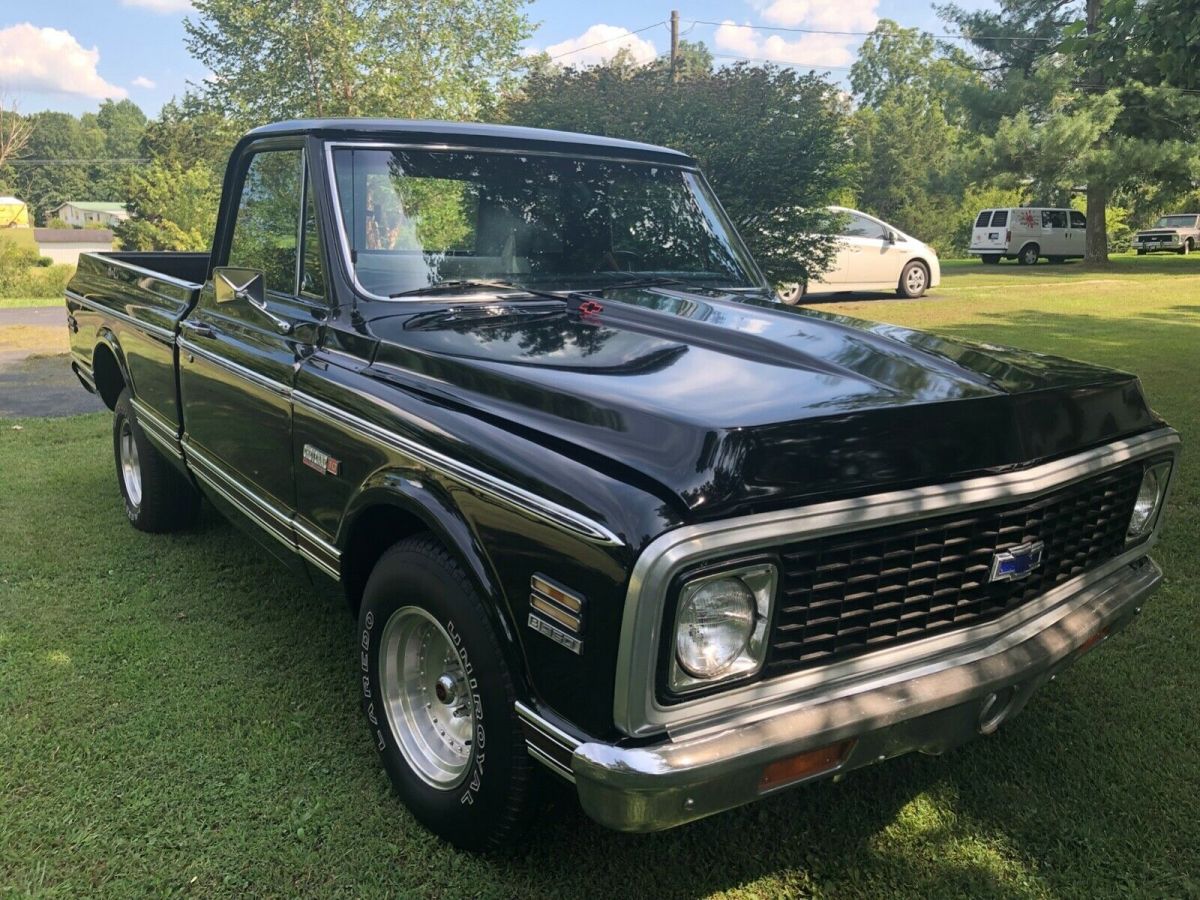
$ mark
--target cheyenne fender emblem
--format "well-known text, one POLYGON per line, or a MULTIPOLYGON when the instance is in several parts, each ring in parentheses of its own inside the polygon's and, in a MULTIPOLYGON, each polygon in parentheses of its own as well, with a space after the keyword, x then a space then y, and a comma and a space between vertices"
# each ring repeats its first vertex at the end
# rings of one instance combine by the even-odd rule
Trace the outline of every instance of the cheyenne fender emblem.
POLYGON ((302 457, 303 464, 323 474, 338 475, 340 471, 340 461, 310 444, 305 444, 303 448, 302 457))
POLYGON ((1019 545, 993 555, 990 573, 989 582, 1016 580, 1024 578, 1041 565, 1044 553, 1044 543, 1039 541, 1019 545))

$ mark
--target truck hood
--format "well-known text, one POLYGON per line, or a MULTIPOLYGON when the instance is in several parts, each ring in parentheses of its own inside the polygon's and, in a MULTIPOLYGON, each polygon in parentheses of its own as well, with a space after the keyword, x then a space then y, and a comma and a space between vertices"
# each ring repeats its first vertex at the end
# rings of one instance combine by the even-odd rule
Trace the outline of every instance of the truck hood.
POLYGON ((1152 228, 1140 230, 1136 232, 1136 236, 1171 235, 1177 235, 1192 229, 1182 228, 1152 228))
POLYGON ((607 291, 597 304, 499 300, 372 319, 368 327, 381 342, 372 367, 378 376, 472 413, 653 491, 697 519, 772 508, 807 500, 951 479, 1030 464, 1147 429, 1156 423, 1134 376, 1064 359, 965 341, 779 304, 768 298, 654 288, 607 291))

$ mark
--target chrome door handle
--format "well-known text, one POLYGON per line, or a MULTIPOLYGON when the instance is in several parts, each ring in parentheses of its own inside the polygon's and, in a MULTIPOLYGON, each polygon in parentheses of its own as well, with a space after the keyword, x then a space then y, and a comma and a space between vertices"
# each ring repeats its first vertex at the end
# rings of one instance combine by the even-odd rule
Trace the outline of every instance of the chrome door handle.
POLYGON ((209 324, 201 322, 184 321, 181 326, 193 334, 201 337, 212 338, 216 338, 216 332, 209 324))

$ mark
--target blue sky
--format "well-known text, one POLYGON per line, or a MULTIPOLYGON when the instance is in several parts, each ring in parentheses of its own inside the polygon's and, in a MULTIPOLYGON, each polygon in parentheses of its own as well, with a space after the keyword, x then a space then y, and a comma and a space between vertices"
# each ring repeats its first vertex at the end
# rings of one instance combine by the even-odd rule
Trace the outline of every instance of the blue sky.
MULTIPOLYGON (((0 89, 18 95, 22 112, 53 108, 76 113, 94 109, 103 97, 129 97, 154 116, 163 103, 206 75, 205 66, 185 51, 182 20, 190 8, 188 0, 0 0, 0 89)), ((772 59, 830 71, 834 78, 843 78, 861 39, 853 36, 744 28, 751 25, 852 32, 868 30, 879 17, 937 32, 943 30, 930 3, 895 0, 689 0, 665 0, 660 9, 635 0, 616 0, 596 5, 570 0, 533 0, 528 15, 539 26, 529 44, 532 49, 549 51, 565 64, 594 62, 626 44, 637 59, 667 51, 670 39, 665 24, 627 35, 668 16, 672 7, 679 9, 686 38, 704 41, 719 54, 718 63, 740 56, 772 59), (731 23, 715 26, 695 22, 731 23), (582 49, 603 40, 602 46, 582 49)), ((988 5, 984 0, 967 0, 963 5, 978 7, 988 5)))

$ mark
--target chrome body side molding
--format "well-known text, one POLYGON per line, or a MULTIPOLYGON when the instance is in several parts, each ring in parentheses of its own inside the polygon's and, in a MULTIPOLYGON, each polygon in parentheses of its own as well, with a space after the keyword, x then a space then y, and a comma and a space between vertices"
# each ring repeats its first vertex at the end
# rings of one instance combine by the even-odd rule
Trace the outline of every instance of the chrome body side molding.
POLYGON ((104 315, 109 315, 167 343, 172 343, 175 339, 175 333, 168 329, 140 320, 123 312, 89 299, 71 290, 66 290, 65 294, 68 299, 72 300, 89 309, 104 315))
POLYGON ((193 474, 208 487, 244 514, 270 536, 334 579, 340 579, 340 551, 311 528, 301 523, 294 515, 279 508, 230 475, 218 464, 195 446, 185 435, 182 444, 185 457, 193 474))
POLYGON ((571 767, 571 760, 581 742, 546 720, 521 701, 517 701, 514 706, 526 735, 527 750, 532 757, 544 765, 554 773, 569 782, 574 783, 576 779, 571 767))
POLYGON ((131 404, 137 416, 138 423, 149 438, 163 451, 176 458, 183 458, 179 437, 179 430, 165 421, 136 398, 131 398, 131 404))
POLYGON ((624 542, 608 528, 592 519, 469 465, 327 403, 302 391, 292 393, 293 402, 335 424, 349 427, 383 447, 401 452, 444 474, 454 478, 490 497, 527 514, 565 529, 598 543, 619 546, 624 542))
POLYGON ((733 711, 744 712, 787 696, 819 691, 826 697, 838 690, 849 693, 884 679, 894 682, 911 679, 917 671, 961 665, 966 655, 1034 618, 1045 628, 1065 612, 1064 601, 1131 560, 1146 555, 1157 539, 1161 518, 1151 536, 1098 570, 1080 576, 995 621, 816 668, 668 706, 658 703, 655 690, 655 672, 666 595, 673 576, 688 565, 810 538, 931 517, 951 511, 980 508, 1044 494, 1126 462, 1165 452, 1177 452, 1180 440, 1176 431, 1165 428, 1031 468, 959 482, 884 493, 679 528, 661 535, 646 548, 634 566, 626 596, 617 661, 613 711, 616 726, 628 735, 643 735, 717 725, 733 711))
POLYGON ((292 389, 288 385, 266 377, 261 374, 223 357, 195 344, 189 340, 181 336, 177 342, 181 350, 199 357, 244 379, 283 397, 291 397, 292 389))

